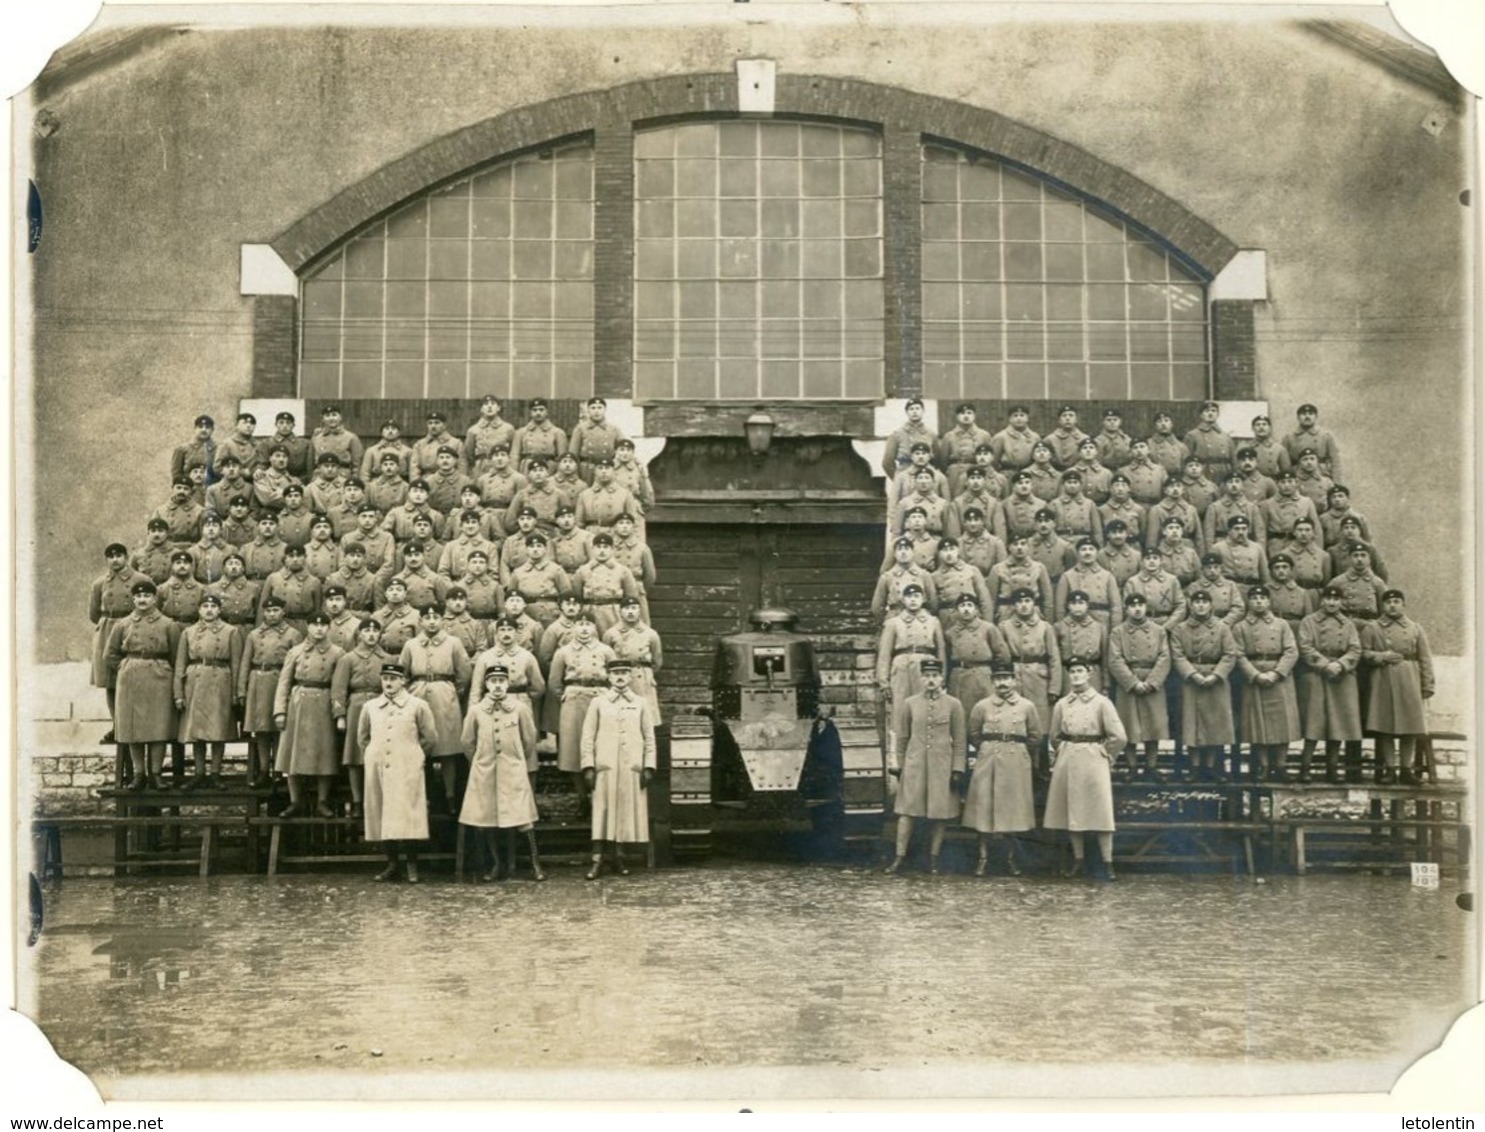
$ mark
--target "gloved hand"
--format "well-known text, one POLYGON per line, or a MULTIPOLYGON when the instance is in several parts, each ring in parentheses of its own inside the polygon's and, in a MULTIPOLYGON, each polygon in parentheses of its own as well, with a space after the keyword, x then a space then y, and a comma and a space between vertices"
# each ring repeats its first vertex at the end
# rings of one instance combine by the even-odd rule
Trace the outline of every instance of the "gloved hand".
POLYGON ((966 774, 962 771, 953 771, 951 774, 951 790, 955 795, 960 796, 964 794, 966 782, 966 774))
POLYGON ((583 774, 584 781, 586 788, 590 791, 593 789, 596 781, 596 769, 592 767, 584 769, 583 774))
POLYGON ((641 770, 640 779, 640 785, 642 789, 648 789, 653 781, 655 774, 654 768, 646 767, 641 770))

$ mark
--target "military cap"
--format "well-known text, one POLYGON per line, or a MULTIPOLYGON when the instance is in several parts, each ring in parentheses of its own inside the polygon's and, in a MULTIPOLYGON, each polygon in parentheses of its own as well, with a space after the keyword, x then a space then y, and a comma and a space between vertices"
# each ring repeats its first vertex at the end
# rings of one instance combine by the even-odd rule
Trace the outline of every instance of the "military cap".
POLYGON ((272 444, 267 450, 267 454, 271 456, 275 454, 281 453, 287 456, 289 453, 288 448, 282 444, 272 444))
POLYGON ((1007 411, 1007 416, 1012 416, 1018 414, 1025 415, 1029 415, 1027 407, 1021 404, 1013 404, 1007 411))
POLYGON ((419 540, 414 539, 408 542, 403 549, 404 555, 411 553, 415 553, 419 555, 425 555, 427 551, 425 544, 419 540))
POLYGON ((357 516, 369 513, 373 514, 380 515, 380 510, 373 504, 368 502, 362 504, 357 510, 357 516))
POLYGON ((490 679, 495 677, 508 679, 510 675, 509 669, 503 664, 496 663, 488 666, 484 675, 485 681, 488 683, 490 679))
POLYGON ((986 469, 979 465, 973 465, 968 468, 966 474, 967 478, 972 478, 977 477, 982 479, 986 477, 986 469))
POLYGON ((923 452, 932 453, 932 446, 925 442, 919 441, 913 443, 910 448, 910 453, 923 452))
POLYGON ((1074 656, 1066 660, 1064 664, 1065 669, 1070 670, 1074 668, 1080 667, 1091 672, 1093 666, 1090 661, 1081 657, 1074 656))
POLYGON ((1122 473, 1116 473, 1111 477, 1110 482, 1111 486, 1118 483, 1123 483, 1127 485, 1131 485, 1131 482, 1127 476, 1122 473))
POLYGON ((1144 594, 1136 592, 1128 594, 1124 599, 1124 603, 1126 607, 1137 604, 1143 606, 1148 606, 1148 601, 1144 594))
POLYGON ((306 556, 306 550, 304 546, 300 545, 287 545, 284 550, 284 555, 286 558, 291 556, 296 557, 302 557, 306 556))
POLYGON ((1385 602, 1394 598, 1401 600, 1406 600, 1403 590, 1393 588, 1389 588, 1382 593, 1381 600, 1385 602))
POLYGON ((454 585, 447 590, 445 596, 445 601, 457 598, 468 598, 467 592, 462 586, 454 585))
POLYGON ((274 608, 284 609, 285 605, 285 600, 276 595, 271 595, 262 602, 263 609, 274 608))
POLYGON ((501 404, 501 399, 493 393, 487 393, 482 399, 482 405, 494 404, 498 405, 501 404))
POLYGON ((1080 472, 1074 469, 1069 469, 1062 474, 1061 479, 1062 483, 1074 482, 1081 483, 1083 478, 1080 472))
POLYGON ((516 620, 508 616, 502 615, 493 622, 496 629, 507 628, 514 630, 518 630, 520 626, 516 620))
POLYGON ((530 517, 534 519, 539 517, 535 509, 529 505, 523 505, 518 512, 518 518, 523 517, 530 517))
POLYGON ((952 547, 957 549, 959 546, 959 541, 955 538, 951 536, 945 536, 940 539, 939 544, 939 548, 952 547))
POLYGON ((409 489, 420 489, 426 492, 431 490, 427 481, 421 477, 413 480, 409 483, 409 489))
POLYGON ((437 421, 442 422, 446 421, 446 416, 441 412, 433 409, 426 414, 426 421, 437 421))
POLYGON ((187 551, 181 550, 173 553, 170 557, 170 561, 172 565, 178 562, 194 563, 194 557, 187 551))
POLYGON ((914 595, 923 596, 925 592, 923 586, 915 582, 907 584, 903 587, 901 592, 903 596, 914 595))
POLYGON ((432 616, 443 617, 445 610, 443 603, 436 601, 425 603, 417 607, 417 612, 421 618, 426 618, 432 616))
POLYGON ((915 514, 921 515, 927 518, 927 513, 926 509, 919 505, 915 505, 907 510, 905 513, 905 517, 910 517, 915 514))
POLYGON ((640 608, 643 604, 637 596, 629 595, 625 595, 620 599, 619 604, 620 609, 629 607, 640 608))
POLYGON ((1350 493, 1349 488, 1342 484, 1336 483, 1331 486, 1327 493, 1327 498, 1340 494, 1349 497, 1350 493))
POLYGON ((1260 414, 1252 418, 1252 423, 1256 424, 1260 422, 1272 424, 1271 417, 1265 414, 1260 414))
POLYGON ((975 410, 973 404, 966 402, 961 402, 956 407, 954 411, 956 415, 965 412, 974 412, 975 410))
POLYGON ((149 580, 142 580, 135 583, 130 590, 131 596, 137 596, 141 594, 148 594, 153 595, 157 593, 157 588, 153 582, 149 580))
POLYGON ((1027 472, 1023 470, 1016 473, 1012 478, 1012 483, 1031 482, 1033 477, 1027 472))
POLYGON ((198 605, 213 605, 220 608, 222 604, 221 598, 216 593, 206 592, 201 598, 198 605))
POLYGON ((1158 545, 1153 544, 1142 549, 1142 559, 1159 558, 1163 558, 1163 554, 1158 545))
POLYGON ((1238 527, 1250 527, 1251 525, 1246 516, 1239 514, 1231 517, 1227 523, 1227 529, 1231 530, 1238 527))
POLYGON ((383 663, 380 669, 380 676, 393 676, 405 679, 407 675, 405 667, 398 663, 393 662, 383 663))
POLYGON ((323 591, 323 597, 327 599, 334 596, 348 596, 344 586, 337 584, 332 584, 325 587, 323 591))
POLYGON ((963 513, 963 517, 966 521, 972 518, 977 518, 982 519, 985 517, 982 509, 977 507, 968 507, 963 513))
POLYGON ((228 466, 241 466, 241 462, 240 458, 230 453, 221 457, 217 462, 218 468, 224 468, 228 466))
POLYGON ((1090 448, 1097 450, 1098 446, 1097 442, 1092 436, 1086 436, 1079 441, 1077 446, 1079 451, 1090 448))
POLYGON ((1285 553, 1280 552, 1274 555, 1270 560, 1271 567, 1282 562, 1292 567, 1294 564, 1292 557, 1285 553))
POLYGON ((203 414, 196 417, 194 423, 194 427, 214 428, 214 419, 209 415, 203 414))
POLYGON ((914 548, 914 543, 912 539, 903 536, 898 538, 894 541, 894 549, 906 548, 910 550, 914 548))
POLYGON ((1103 418, 1106 420, 1111 419, 1122 419, 1122 414, 1118 409, 1110 407, 1106 409, 1103 414, 1103 418))
POLYGON ((992 677, 1006 675, 1015 676, 1015 667, 1013 663, 1004 659, 997 658, 990 661, 990 670, 992 677))
POLYGON ((1204 465, 1204 461, 1200 455, 1194 453, 1187 456, 1183 461, 1183 466, 1188 467, 1192 465, 1204 465))
POLYGON ((618 672, 627 672, 632 670, 634 666, 631 660, 620 658, 616 658, 607 662, 607 671, 611 673, 618 672))
POLYGON ((459 453, 453 446, 445 444, 439 446, 436 454, 441 456, 446 454, 457 458, 459 453))
POLYGON ((1046 520, 1055 521, 1057 517, 1055 512, 1048 508, 1042 507, 1037 510, 1034 515, 1034 520, 1038 522, 1046 520))
POLYGON ((1198 587, 1191 590, 1187 595, 1188 602, 1203 601, 1209 603, 1213 600, 1208 589, 1198 587))
POLYGON ((1065 403, 1058 408, 1058 416, 1069 412, 1076 413, 1077 411, 1076 407, 1069 403, 1065 403))
POLYGON ((932 673, 942 673, 943 669, 942 663, 936 659, 928 658, 920 662, 920 671, 925 674, 932 673))
POLYGON ((128 552, 127 547, 120 543, 115 542, 107 545, 103 551, 105 558, 117 555, 123 555, 127 556, 128 552))
POLYGON ((302 485, 292 483, 285 486, 282 493, 286 496, 291 494, 302 497, 304 493, 302 485))
POLYGON ((501 442, 494 445, 491 449, 491 454, 501 453, 510 454, 511 448, 510 443, 501 442))
POLYGON ((233 550, 224 556, 223 561, 223 565, 230 561, 235 560, 241 564, 245 565, 245 558, 240 552, 233 550))
POLYGON ((1091 546, 1097 549, 1098 545, 1097 541, 1090 536, 1085 535, 1078 538, 1075 543, 1075 549, 1080 549, 1086 545, 1091 546))
POLYGON ((316 462, 317 466, 324 466, 326 465, 339 466, 341 463, 340 457, 335 453, 331 452, 325 452, 318 457, 316 462))
POLYGON ((384 585, 384 589, 388 590, 395 586, 405 591, 407 588, 406 580, 395 575, 387 579, 384 585))
POLYGON ((533 409, 540 407, 541 408, 549 408, 549 403, 547 399, 538 397, 530 400, 529 407, 533 409))
POLYGON ((238 414, 237 420, 239 423, 246 422, 256 425, 257 421, 255 415, 249 412, 242 412, 238 414))
POLYGON ((1202 403, 1201 407, 1201 411, 1206 411, 1209 409, 1220 409, 1219 403, 1213 400, 1207 400, 1202 403))
POLYGON ((592 542, 592 546, 613 546, 613 540, 611 536, 601 532, 593 537, 592 542))
POLYGON ((459 521, 461 524, 471 522, 479 523, 483 518, 480 512, 467 509, 459 513, 459 521))
POLYGON ((564 504, 559 506, 556 512, 556 517, 559 518, 569 515, 575 516, 575 510, 571 505, 564 504))
POLYGON ((390 428, 399 431, 402 429, 399 421, 389 418, 382 422, 379 429, 384 430, 390 428))
MULTIPOLYGON (((595 468, 602 467, 613 468, 613 459, 606 457, 600 457, 592 462, 595 468)), ((570 456, 570 454, 564 454, 564 458, 570 456)))
POLYGON ((1201 565, 1222 565, 1223 561, 1220 555, 1214 552, 1209 552, 1201 555, 1201 565))
POLYGON ((1067 598, 1069 603, 1080 601, 1084 603, 1089 603, 1090 599, 1086 591, 1079 589, 1070 591, 1067 598))
POLYGON ((1314 413, 1318 415, 1319 410, 1313 403, 1304 403, 1297 408, 1296 415, 1303 413, 1314 413))
POLYGON ((537 532, 533 532, 528 534, 524 541, 525 545, 529 547, 538 545, 547 546, 547 540, 545 536, 537 532))
POLYGON ((603 397, 599 396, 593 396, 587 400, 586 405, 588 408, 596 405, 606 407, 607 403, 603 397))
POLYGON ((618 440, 615 445, 615 449, 629 449, 631 450, 635 448, 634 442, 630 439, 626 437, 618 440))
POLYGON ((1240 484, 1245 481, 1243 475, 1239 472, 1235 470, 1224 476, 1222 482, 1225 484, 1234 482, 1240 484))
POLYGON ((1345 598, 1345 590, 1340 586, 1333 583, 1324 586, 1321 597, 1330 597, 1345 598))
POLYGON ((1247 458, 1257 459, 1257 450, 1250 446, 1245 446, 1238 449, 1235 454, 1235 458, 1239 460, 1247 458))
POLYGON ((926 406, 921 397, 914 396, 906 400, 904 408, 909 408, 915 405, 921 408, 926 406))
POLYGON ((179 486, 179 487, 192 488, 192 481, 186 476, 183 475, 172 479, 171 484, 172 488, 179 486))
POLYGON ((1121 519, 1116 518, 1106 523, 1104 528, 1105 533, 1128 532, 1128 525, 1121 519))
POLYGON ((472 561, 475 557, 488 562, 489 558, 488 553, 482 550, 474 550, 467 557, 467 561, 472 561))
POLYGON ((1025 587, 1017 587, 1010 595, 1012 601, 1015 602, 1025 599, 1035 600, 1037 595, 1032 589, 1025 587))
POLYGON ((400 458, 395 452, 387 451, 381 454, 378 463, 382 465, 391 464, 395 466, 400 466, 400 458))
POLYGON ((158 518, 151 518, 147 523, 147 531, 164 530, 169 531, 169 525, 166 520, 158 518))
POLYGON ((531 459, 528 465, 528 470, 539 468, 545 471, 549 471, 549 462, 543 457, 536 457, 531 459))
POLYGON ((1252 598, 1256 596, 1261 596, 1267 598, 1271 598, 1271 591, 1267 585, 1261 583, 1250 586, 1248 590, 1248 598, 1252 598))
POLYGON ((1156 413, 1153 419, 1157 423, 1162 420, 1169 421, 1174 421, 1172 416, 1169 412, 1161 410, 1156 413))

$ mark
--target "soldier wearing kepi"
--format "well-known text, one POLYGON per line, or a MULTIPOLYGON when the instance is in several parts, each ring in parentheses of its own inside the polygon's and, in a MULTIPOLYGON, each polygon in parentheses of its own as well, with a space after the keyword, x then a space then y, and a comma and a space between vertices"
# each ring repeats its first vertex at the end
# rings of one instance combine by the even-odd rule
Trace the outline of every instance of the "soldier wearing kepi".
MULTIPOLYGON (((1371 692, 1366 715, 1367 728, 1376 734, 1377 760, 1382 766, 1380 782, 1414 784, 1418 781, 1414 768, 1419 738, 1428 735, 1426 701, 1434 695, 1435 681, 1430 649, 1424 629, 1405 615, 1405 596, 1400 589, 1388 589, 1382 596, 1382 616, 1365 624, 1360 632, 1363 657, 1370 667, 1371 692)), ((1436 773, 1430 765, 1427 769, 1430 779, 1436 782, 1436 773)))
POLYGON ((1104 868, 1104 879, 1115 880, 1112 852, 1115 825, 1110 762, 1128 738, 1113 704, 1089 685, 1089 667, 1076 661, 1067 668, 1070 691, 1053 707, 1050 740, 1056 747, 1043 824, 1045 828, 1067 830, 1073 851, 1073 865, 1066 875, 1075 877, 1084 873, 1084 833, 1095 832, 1104 868))
POLYGON ((1287 781, 1286 757, 1289 744, 1300 737, 1300 724, 1293 672, 1300 656, 1293 631, 1285 620, 1272 612, 1270 591, 1266 585, 1255 585, 1249 590, 1246 616, 1232 627, 1238 654, 1238 663, 1246 682, 1242 698, 1242 734, 1252 749, 1254 780, 1287 781))
POLYGON ((459 824, 481 831, 491 867, 481 878, 491 882, 501 875, 497 837, 502 828, 526 833, 534 881, 544 881, 534 829, 538 815, 527 771, 528 760, 536 745, 537 732, 529 705, 508 695, 509 671, 502 665, 491 665, 485 672, 484 695, 475 694, 464 723, 462 741, 471 759, 469 782, 459 814, 459 824))
POLYGON ((656 771, 655 717, 647 701, 630 688, 631 665, 614 657, 608 661, 608 689, 593 697, 586 709, 581 729, 580 758, 585 790, 591 794, 592 863, 586 877, 595 881, 602 873, 605 845, 612 845, 614 869, 620 875, 628 875, 623 846, 649 842, 647 792, 656 771))
POLYGON ((991 663, 992 694, 979 699, 971 709, 967 726, 967 742, 975 756, 964 803, 963 824, 977 831, 979 853, 974 875, 985 876, 989 863, 989 844, 992 839, 1006 838, 1006 870, 1013 875, 1020 875, 1015 849, 1015 834, 1035 828, 1033 793, 1033 754, 1040 745, 1043 734, 1037 708, 1016 690, 1015 666, 1002 659, 991 663))
POLYGON ((405 859, 407 882, 418 883, 416 843, 429 837, 428 810, 424 775, 424 758, 437 742, 437 728, 429 705, 406 690, 406 673, 401 665, 390 663, 381 666, 381 695, 367 701, 359 719, 359 743, 365 754, 365 840, 383 842, 389 865, 374 879, 385 882, 396 879, 405 859))
POLYGON ((891 875, 901 872, 910 846, 915 817, 931 821, 930 872, 937 875, 943 839, 948 822, 958 817, 965 776, 965 717, 961 702, 943 692, 943 664, 935 659, 923 659, 920 664, 923 692, 894 703, 894 771, 899 777, 894 806, 897 817, 895 858, 885 871, 891 875))

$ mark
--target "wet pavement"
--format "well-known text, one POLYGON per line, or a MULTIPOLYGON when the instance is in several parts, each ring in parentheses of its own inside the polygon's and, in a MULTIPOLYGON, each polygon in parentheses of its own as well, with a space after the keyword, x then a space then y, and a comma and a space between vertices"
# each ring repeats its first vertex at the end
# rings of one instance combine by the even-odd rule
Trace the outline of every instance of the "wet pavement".
POLYGON ((1039 878, 885 877, 864 867, 719 862, 584 883, 578 865, 550 867, 548 883, 459 884, 436 874, 420 886, 372 884, 370 874, 65 881, 48 889, 46 927, 23 975, 21 999, 60 1052, 113 1096, 395 1095, 614 1096, 645 1088, 635 1070, 689 1070, 701 1096, 763 1090, 796 1095, 913 1095, 924 1072, 955 1083, 945 1095, 1133 1094, 1387 1088, 1405 1066, 1436 1044, 1472 998, 1476 940, 1452 879, 1431 892, 1385 876, 1272 877, 1260 885, 1227 876, 1127 875, 1111 886, 1039 878))

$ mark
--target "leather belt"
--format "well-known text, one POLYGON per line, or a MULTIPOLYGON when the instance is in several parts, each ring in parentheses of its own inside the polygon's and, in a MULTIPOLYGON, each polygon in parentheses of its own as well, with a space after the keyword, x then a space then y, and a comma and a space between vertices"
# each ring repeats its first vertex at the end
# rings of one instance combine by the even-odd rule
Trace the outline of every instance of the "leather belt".
POLYGON ((294 687, 318 690, 330 689, 330 681, 307 681, 294 680, 294 687))
POLYGON ((213 659, 204 659, 190 662, 188 666, 190 668, 210 667, 217 668, 231 668, 231 662, 227 660, 213 659))
POLYGON ((979 736, 979 742, 993 741, 1023 743, 1027 742, 1028 737, 1024 734, 993 732, 981 732, 979 736))
POLYGON ((564 688, 579 687, 593 687, 600 688, 609 687, 609 682, 605 679, 603 680, 595 679, 564 680, 564 688))
POLYGON ((1067 668, 1075 664, 1081 664, 1092 669, 1096 669, 1101 667, 1102 663, 1101 659, 1097 658, 1081 657, 1071 657, 1063 660, 1063 667, 1067 668))
POLYGON ((278 671, 282 669, 283 665, 282 661, 275 663, 254 663, 250 666, 252 671, 278 671))
POLYGON ((125 652, 125 658, 130 659, 163 660, 171 660, 170 654, 165 654, 150 652, 125 652))
POLYGON ((1283 653, 1279 652, 1258 652, 1246 654, 1248 660, 1277 660, 1282 658, 1283 653))
POLYGON ((1050 664, 1050 657, 1048 654, 1033 655, 1017 657, 1013 657, 1013 663, 1030 664, 1050 664))
POLYGON ((1064 734, 1057 737, 1059 742, 1070 742, 1103 743, 1108 737, 1100 734, 1091 735, 1089 734, 1064 734))
POLYGON ((584 598, 585 603, 589 605, 615 605, 620 603, 624 599, 621 597, 606 597, 602 598, 584 598))
POLYGON ((447 675, 425 675, 413 677, 413 682, 430 683, 455 683, 454 677, 447 675))
POLYGON ((987 668, 991 667, 993 662, 988 660, 970 661, 961 661, 951 660, 949 663, 951 667, 958 669, 975 668, 987 668))
POLYGON ((937 650, 926 647, 914 646, 894 649, 892 655, 894 657, 913 654, 935 656, 937 655, 937 650))

